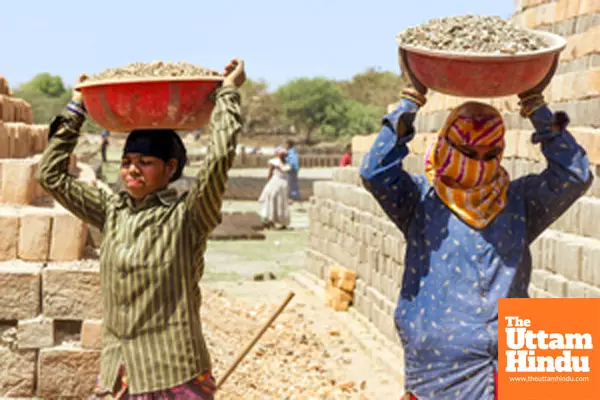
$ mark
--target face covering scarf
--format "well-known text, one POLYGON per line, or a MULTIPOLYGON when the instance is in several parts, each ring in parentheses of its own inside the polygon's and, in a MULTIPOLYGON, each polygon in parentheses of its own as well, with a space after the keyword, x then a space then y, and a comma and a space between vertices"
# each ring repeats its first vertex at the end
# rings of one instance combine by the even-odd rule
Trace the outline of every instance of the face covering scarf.
POLYGON ((502 151, 491 160, 478 160, 468 157, 455 148, 456 145, 471 147, 483 146, 505 148, 504 136, 505 129, 501 115, 495 108, 479 103, 469 102, 458 107, 451 113, 425 157, 425 170, 427 178, 444 204, 448 207, 464 222, 477 229, 485 228, 505 207, 510 179, 506 170, 501 167, 502 151), (474 106, 483 106, 487 112, 480 115, 471 115, 465 111, 474 106))

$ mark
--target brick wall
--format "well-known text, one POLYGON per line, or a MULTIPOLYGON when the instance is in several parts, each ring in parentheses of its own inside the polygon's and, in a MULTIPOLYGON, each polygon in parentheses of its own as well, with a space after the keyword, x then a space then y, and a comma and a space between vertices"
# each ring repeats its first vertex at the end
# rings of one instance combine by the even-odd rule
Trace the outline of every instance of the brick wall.
MULTIPOLYGON (((40 159, 39 153, 46 147, 48 126, 31 125, 30 106, 23 101, 12 97, 5 80, 0 76, 0 349, 0 398, 26 397, 59 398, 86 398, 92 392, 99 366, 100 320, 102 310, 100 292, 98 261, 83 261, 88 229, 87 225, 53 202, 34 179, 40 159)), ((70 173, 82 180, 92 182, 95 178, 92 169, 71 158, 70 173)))
MULTIPOLYGON (((299 158, 301 168, 335 167, 339 165, 341 159, 341 155, 325 155, 301 154, 299 158)), ((234 160, 233 168, 266 168, 268 161, 273 157, 272 155, 256 154, 238 154, 234 160)), ((197 155, 189 157, 193 164, 203 160, 204 155, 197 155)))

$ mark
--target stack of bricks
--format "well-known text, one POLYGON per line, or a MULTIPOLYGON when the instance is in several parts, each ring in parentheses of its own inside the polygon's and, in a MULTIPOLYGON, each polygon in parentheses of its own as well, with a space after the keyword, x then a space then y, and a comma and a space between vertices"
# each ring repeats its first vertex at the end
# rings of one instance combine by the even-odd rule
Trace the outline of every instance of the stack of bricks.
MULTIPOLYGON (((341 159, 341 155, 303 154, 299 158, 300 168, 326 168, 338 166, 341 159)), ((259 154, 247 154, 239 153, 234 160, 232 168, 266 168, 270 159, 274 157, 273 155, 259 154)), ((189 157, 194 166, 194 164, 203 160, 205 156, 204 154, 200 155, 193 155, 189 157)))
POLYGON ((43 151, 47 144, 47 130, 49 128, 45 125, 33 125, 33 116, 31 108, 29 104, 23 100, 13 97, 5 78, 0 75, 0 159, 9 158, 26 158, 43 151))
MULTIPOLYGON (((0 398, 29 397, 54 398, 86 398, 93 389, 99 365, 100 320, 102 313, 98 262, 92 260, 82 261, 88 232, 87 225, 53 202, 34 179, 41 153, 46 144, 48 126, 38 127, 27 125, 27 118, 15 122, 15 117, 29 114, 12 112, 1 116, 0 126, 0 175, 0 306, 0 398), (40 137, 27 135, 35 130, 40 137), (6 148, 7 138, 11 144, 6 148)), ((3 112, 16 104, 29 110, 29 105, 8 95, 7 83, 0 77, 0 102, 3 112)))
POLYGON ((337 311, 347 311, 353 300, 353 294, 356 284, 357 272, 335 265, 334 265, 329 268, 329 276, 326 283, 326 296, 327 306, 337 311))

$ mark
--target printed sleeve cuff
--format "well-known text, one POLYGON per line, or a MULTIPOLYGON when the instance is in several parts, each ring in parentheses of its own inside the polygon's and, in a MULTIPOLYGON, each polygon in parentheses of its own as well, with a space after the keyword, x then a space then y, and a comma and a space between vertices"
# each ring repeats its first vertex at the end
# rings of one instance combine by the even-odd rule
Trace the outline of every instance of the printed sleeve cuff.
POLYGON ((233 86, 221 86, 215 90, 212 96, 211 96, 214 103, 219 98, 229 95, 233 95, 235 97, 239 98, 240 94, 237 88, 233 86))
POLYGON ((68 109, 67 108, 64 112, 57 116, 50 122, 48 135, 48 139, 50 139, 57 134, 60 136, 69 136, 73 134, 79 134, 81 127, 85 121, 85 116, 74 112, 68 109), (61 129, 65 124, 68 129, 61 129))

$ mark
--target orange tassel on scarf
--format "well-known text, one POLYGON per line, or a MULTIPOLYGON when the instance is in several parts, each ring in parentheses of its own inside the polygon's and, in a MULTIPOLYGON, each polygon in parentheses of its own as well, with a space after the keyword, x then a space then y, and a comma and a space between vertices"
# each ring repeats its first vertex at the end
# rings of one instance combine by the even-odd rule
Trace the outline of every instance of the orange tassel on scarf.
POLYGON ((502 152, 490 160, 478 160, 468 157, 455 148, 452 144, 470 147, 481 146, 504 149, 505 145, 504 137, 505 129, 501 115, 495 108, 481 103, 469 102, 458 107, 450 114, 425 158, 425 171, 429 181, 442 201, 466 223, 474 228, 481 229, 488 225, 505 207, 510 179, 506 170, 501 166, 502 152), (468 113, 469 108, 484 107, 487 112, 479 116, 468 113))

